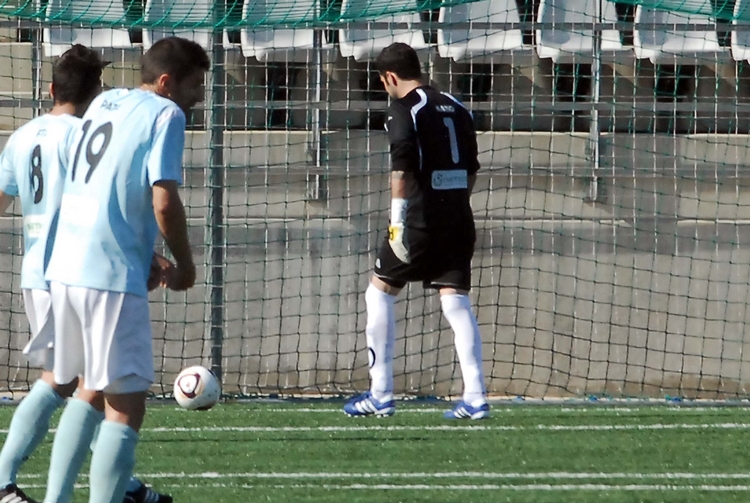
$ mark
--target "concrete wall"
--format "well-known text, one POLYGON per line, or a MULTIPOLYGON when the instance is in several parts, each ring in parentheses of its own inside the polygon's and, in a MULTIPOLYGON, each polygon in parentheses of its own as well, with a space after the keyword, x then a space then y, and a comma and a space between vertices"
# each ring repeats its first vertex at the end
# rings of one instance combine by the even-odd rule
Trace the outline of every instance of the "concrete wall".
MULTIPOLYGON (((562 396, 601 393, 647 396, 680 395, 716 398, 744 395, 750 379, 750 354, 745 342, 750 254, 750 166, 747 65, 705 60, 684 70, 687 87, 671 98, 669 89, 654 90, 664 82, 663 68, 631 59, 605 65, 601 78, 600 130, 599 169, 595 173, 589 136, 591 84, 583 65, 574 76, 569 69, 522 51, 495 67, 434 59, 429 75, 433 82, 463 99, 476 112, 482 169, 473 202, 479 230, 472 295, 484 339, 485 371, 489 390, 496 395, 562 396)), ((346 392, 367 387, 364 291, 387 221, 387 143, 379 127, 386 101, 373 85, 371 67, 340 57, 323 65, 321 99, 329 104, 322 113, 321 165, 315 165, 310 131, 311 73, 304 67, 268 68, 228 50, 225 214, 227 247, 223 363, 226 392, 346 392), (262 131, 282 116, 288 131, 262 131), (269 81, 284 92, 284 99, 268 98, 269 81)), ((460 394, 461 382, 450 329, 441 318, 436 296, 414 284, 400 298, 395 370, 398 392, 438 395, 460 394)), ((152 314, 159 382, 155 392, 168 391, 175 374, 185 365, 210 362, 207 274, 201 265, 198 285, 187 294, 153 293, 152 314)), ((20 353, 28 334, 19 293, 21 230, 18 218, 0 219, 0 330, 8 336, 0 351, 0 388, 24 388, 36 374, 22 363, 20 353)), ((32 96, 32 47, 0 30, 0 149, 12 131, 34 116, 26 101, 32 96)), ((206 132, 190 132, 187 139, 185 196, 198 263, 205 264, 208 144, 206 132)), ((104 54, 113 64, 104 71, 104 81, 113 87, 137 84, 140 48, 104 54)), ((52 59, 41 60, 42 80, 49 83, 52 59)))
MULTIPOLYGON (((717 398, 744 395, 750 380, 750 341, 746 342, 748 283, 750 276, 750 192, 748 136, 606 135, 602 140, 599 202, 587 202, 592 171, 586 135, 547 133, 484 133, 479 136, 483 166, 473 200, 479 230, 472 291, 484 342, 485 372, 490 392, 499 395, 560 396, 603 393, 645 396, 680 395, 717 398)), ((227 133, 225 341, 223 366, 226 392, 345 392, 366 387, 365 307, 362 295, 387 223, 387 160, 382 133, 326 133, 322 168, 310 164, 309 132, 265 133, 227 133), (315 174, 324 181, 312 184, 315 174)), ((441 317, 436 296, 413 284, 399 300, 395 371, 398 392, 443 395, 460 393, 461 381, 449 327, 441 317)), ((186 294, 154 292, 152 307, 155 351, 163 392, 183 365, 210 362, 207 274, 200 267, 198 286, 186 294)), ((27 331, 19 295, 20 220, 0 219, 0 327, 9 337, 0 354, 0 386, 24 387, 31 374, 19 359, 27 331)), ((190 133, 186 158, 186 199, 198 264, 206 262, 205 223, 209 193, 205 182, 206 133, 190 133)))

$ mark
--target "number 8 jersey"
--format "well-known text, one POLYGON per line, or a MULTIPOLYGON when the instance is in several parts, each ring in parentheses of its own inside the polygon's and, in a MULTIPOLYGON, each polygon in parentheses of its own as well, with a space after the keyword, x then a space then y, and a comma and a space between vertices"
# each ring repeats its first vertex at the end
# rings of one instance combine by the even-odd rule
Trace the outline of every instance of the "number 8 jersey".
POLYGON ((25 252, 22 265, 21 288, 48 290, 48 285, 44 278, 52 242, 55 236, 57 215, 60 205, 63 183, 68 163, 68 148, 71 144, 80 119, 70 115, 53 115, 47 114, 34 119, 17 130, 9 139, 0 157, 0 190, 11 196, 19 197, 23 219, 23 228, 25 252))
POLYGON ((174 102, 148 91, 115 89, 103 93, 92 102, 83 118, 69 152, 70 161, 65 180, 57 231, 46 279, 72 286, 147 296, 147 281, 156 237, 158 230, 152 204, 152 186, 155 182, 171 180, 182 184, 182 160, 185 132, 185 115, 174 102))

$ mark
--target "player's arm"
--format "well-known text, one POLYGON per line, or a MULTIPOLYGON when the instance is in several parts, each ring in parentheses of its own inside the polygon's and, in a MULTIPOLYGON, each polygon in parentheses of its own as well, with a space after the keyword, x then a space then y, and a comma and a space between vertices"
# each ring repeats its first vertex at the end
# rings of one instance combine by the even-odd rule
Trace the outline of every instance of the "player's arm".
POLYGON ((184 147, 185 115, 175 107, 165 109, 160 115, 155 125, 153 144, 147 166, 149 178, 152 182, 152 202, 155 219, 167 246, 175 259, 176 267, 165 270, 165 281, 167 286, 174 290, 185 290, 193 286, 196 274, 188 234, 185 210, 177 188, 182 182, 182 155, 184 147))
POLYGON ((399 171, 392 171, 390 183, 392 199, 409 199, 416 189, 416 180, 414 176, 411 172, 399 171))
POLYGON ((167 286, 175 290, 184 290, 189 288, 194 284, 196 272, 188 235, 186 216, 183 204, 179 195, 177 182, 173 180, 161 180, 153 184, 152 191, 154 213, 158 226, 167 246, 175 259, 178 276, 167 280, 167 286))
POLYGON ((0 155, 0 216, 4 215, 7 210, 13 202, 14 197, 18 195, 18 187, 16 181, 15 174, 10 157, 11 141, 0 155))
POLYGON ((389 243, 393 252, 400 261, 409 263, 410 259, 405 237, 407 226, 406 218, 409 198, 416 189, 416 181, 414 173, 418 171, 420 159, 418 141, 411 116, 401 105, 394 104, 389 111, 388 133, 390 146, 391 166, 391 202, 389 232, 389 243))

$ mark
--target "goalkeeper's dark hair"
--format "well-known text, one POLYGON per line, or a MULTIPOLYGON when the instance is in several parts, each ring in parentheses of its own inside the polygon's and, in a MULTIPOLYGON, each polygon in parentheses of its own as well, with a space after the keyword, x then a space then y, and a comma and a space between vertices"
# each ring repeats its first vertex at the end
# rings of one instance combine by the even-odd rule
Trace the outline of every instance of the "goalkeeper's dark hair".
POLYGON ((54 103, 70 103, 76 105, 89 101, 100 91, 102 70, 109 62, 102 61, 98 53, 80 44, 75 44, 65 52, 54 62, 52 72, 52 82, 54 89, 54 103))
POLYGON ((404 43, 397 42, 390 45, 382 50, 376 60, 374 65, 376 70, 382 75, 386 72, 394 72, 400 79, 407 80, 420 80, 422 77, 421 63, 415 50, 410 46, 404 43))
POLYGON ((209 70, 210 66, 208 55, 200 45, 187 39, 176 37, 168 37, 158 41, 144 54, 141 60, 141 79, 143 84, 153 84, 163 74, 167 74, 177 82, 181 81, 198 69, 205 71, 209 70))

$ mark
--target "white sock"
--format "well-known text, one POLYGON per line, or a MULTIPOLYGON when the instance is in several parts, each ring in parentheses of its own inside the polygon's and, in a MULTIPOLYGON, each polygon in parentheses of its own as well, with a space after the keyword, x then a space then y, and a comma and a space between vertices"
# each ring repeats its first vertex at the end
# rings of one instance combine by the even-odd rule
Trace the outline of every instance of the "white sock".
POLYGON ((441 295, 441 303, 443 312, 455 335, 455 345, 461 369, 464 386, 463 401, 474 407, 478 407, 486 403, 483 371, 482 366, 481 348, 482 344, 477 321, 471 309, 470 298, 466 295, 441 295))
POLYGON ((380 401, 386 401, 393 399, 393 354, 395 342, 395 322, 394 305, 396 297, 385 293, 370 284, 365 293, 367 313, 366 336, 370 361, 371 393, 373 397, 380 401))

